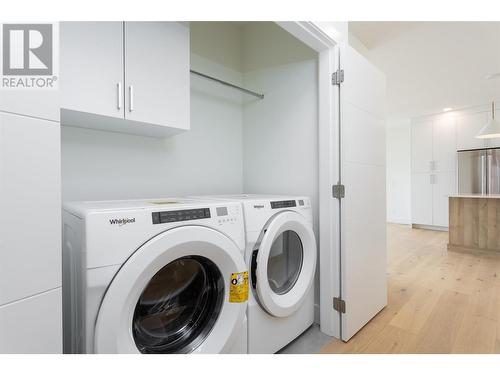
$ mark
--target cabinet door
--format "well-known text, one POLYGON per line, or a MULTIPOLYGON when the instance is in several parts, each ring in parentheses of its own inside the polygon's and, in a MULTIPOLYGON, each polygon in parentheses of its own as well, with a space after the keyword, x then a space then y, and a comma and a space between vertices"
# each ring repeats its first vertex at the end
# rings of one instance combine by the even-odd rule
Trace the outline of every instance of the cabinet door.
POLYGON ((414 173, 412 176, 411 194, 412 198, 412 224, 433 225, 432 218, 433 211, 432 206, 432 192, 431 175, 428 173, 414 173))
POLYGON ((62 354, 62 303, 61 288, 57 288, 52 290, 11 303, 4 306, 0 306, 0 353, 5 354, 62 354))
POLYGON ((434 174, 432 187, 433 195, 432 199, 433 219, 433 225, 436 226, 448 227, 449 225, 448 219, 449 209, 449 196, 455 194, 455 172, 438 172, 434 174))
POLYGON ((475 138, 475 136, 479 131, 486 123, 488 118, 487 114, 483 112, 484 113, 479 113, 463 114, 457 117, 457 149, 460 150, 475 149, 484 148, 486 144, 485 140, 475 138))
POLYGON ((189 28, 182 24, 174 22, 125 22, 125 55, 126 107, 125 117, 131 120, 161 125, 179 129, 189 129, 190 93, 190 61, 189 28))
POLYGON ((58 122, 41 120, 22 116, 0 113, 0 305, 7 303, 61 286, 61 232, 60 127, 58 122))
POLYGON ((433 170, 440 171, 451 171, 456 169, 456 136, 455 127, 456 121, 454 115, 445 114, 433 121, 433 137, 432 141, 433 153, 433 170))
POLYGON ((61 108, 107 116, 123 118, 124 114, 123 95, 124 91, 123 46, 123 22, 60 22, 60 72, 61 108))
POLYGON ((418 173, 429 172, 431 168, 431 163, 433 159, 432 150, 433 152, 432 143, 432 121, 412 122, 411 139, 412 140, 411 147, 411 157, 412 173, 418 173))

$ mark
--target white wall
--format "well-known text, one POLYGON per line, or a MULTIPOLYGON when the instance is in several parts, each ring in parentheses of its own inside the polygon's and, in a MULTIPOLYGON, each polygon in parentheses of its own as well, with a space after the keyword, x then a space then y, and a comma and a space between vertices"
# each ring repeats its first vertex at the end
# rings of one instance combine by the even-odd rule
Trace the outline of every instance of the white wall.
POLYGON ((306 195, 312 198, 316 236, 318 227, 318 171, 317 54, 278 26, 271 23, 256 23, 245 27, 244 40, 245 71, 244 76, 244 84, 265 93, 265 100, 245 100, 243 115, 244 167, 244 191, 251 193, 306 195))
POLYGON ((386 169, 387 209, 387 222, 406 224, 411 224, 411 172, 410 168, 411 164, 411 135, 410 120, 391 120, 387 121, 386 134, 386 169))

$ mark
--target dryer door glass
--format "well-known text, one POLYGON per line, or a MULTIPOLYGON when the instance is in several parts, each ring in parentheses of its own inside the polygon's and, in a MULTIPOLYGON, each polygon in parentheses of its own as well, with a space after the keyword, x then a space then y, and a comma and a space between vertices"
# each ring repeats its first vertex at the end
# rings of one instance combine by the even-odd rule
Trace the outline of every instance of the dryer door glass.
POLYGON ((277 237, 272 244, 268 260, 267 269, 267 273, 269 284, 273 292, 277 294, 284 294, 291 290, 295 284, 299 276, 302 267, 303 259, 303 248, 302 243, 298 234, 291 230, 286 230, 277 237))
POLYGON ((224 297, 224 283, 222 274, 214 263, 205 257, 197 256, 186 256, 171 262, 156 273, 143 291, 137 303, 133 318, 133 336, 138 350, 143 353, 187 353, 192 351, 200 345, 211 331, 220 313, 224 297))

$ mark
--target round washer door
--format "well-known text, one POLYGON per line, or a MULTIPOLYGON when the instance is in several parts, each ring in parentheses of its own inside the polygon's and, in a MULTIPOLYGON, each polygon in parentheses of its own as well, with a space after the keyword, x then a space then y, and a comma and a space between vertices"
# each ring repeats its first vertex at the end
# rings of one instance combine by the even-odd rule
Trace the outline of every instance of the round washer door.
POLYGON ((199 226, 186 226, 169 230, 155 237, 143 245, 123 264, 108 288, 104 297, 97 317, 94 342, 96 353, 216 353, 223 352, 231 346, 241 329, 245 317, 246 303, 229 303, 229 289, 232 273, 247 271, 244 260, 239 249, 229 238, 215 230, 199 226))
POLYGON ((257 252, 253 258, 257 261, 252 263, 252 274, 255 278, 257 295, 260 304, 270 314, 277 317, 285 317, 294 313, 302 304, 314 281, 317 254, 315 237, 310 225, 302 215, 292 211, 286 211, 273 218, 267 227, 257 252))

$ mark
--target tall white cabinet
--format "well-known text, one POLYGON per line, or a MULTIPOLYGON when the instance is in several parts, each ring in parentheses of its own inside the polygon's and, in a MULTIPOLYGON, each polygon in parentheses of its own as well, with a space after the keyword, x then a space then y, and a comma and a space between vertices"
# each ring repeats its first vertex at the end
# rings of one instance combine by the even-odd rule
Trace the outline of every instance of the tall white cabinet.
MULTIPOLYGON (((12 106, 0 105, 0 353, 62 353, 61 250, 61 228, 60 123, 51 118, 58 108, 58 100, 49 103, 50 107, 37 111, 30 101, 38 94, 24 91, 26 95, 25 109, 20 101, 15 109, 19 113, 11 113, 12 106)), ((10 91, 3 91, 0 95, 7 99, 1 103, 10 103, 10 91)), ((41 101, 47 103, 47 96, 38 92, 41 101)), ((12 93, 20 100, 23 91, 12 93)), ((50 93, 48 97, 56 97, 50 93)))
POLYGON ((411 147, 412 201, 412 224, 439 227, 448 227, 448 197, 456 193, 456 180, 455 176, 456 164, 457 121, 455 116, 450 113, 412 121, 411 137, 412 141, 411 147))

